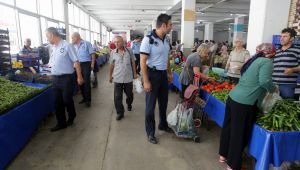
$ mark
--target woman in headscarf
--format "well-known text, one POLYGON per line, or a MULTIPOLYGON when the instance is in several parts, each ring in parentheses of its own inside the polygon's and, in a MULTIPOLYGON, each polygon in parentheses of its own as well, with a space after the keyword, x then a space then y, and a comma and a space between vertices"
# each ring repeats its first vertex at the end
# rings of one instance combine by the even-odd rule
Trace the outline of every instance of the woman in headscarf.
POLYGON ((221 135, 219 153, 220 155, 219 162, 227 162, 227 170, 240 170, 242 162, 242 153, 248 142, 251 134, 253 125, 260 105, 267 91, 268 92, 272 93, 279 90, 272 81, 273 63, 271 58, 275 55, 276 49, 271 43, 264 43, 256 47, 256 54, 243 65, 241 69, 241 77, 237 85, 230 93, 226 103, 225 116, 221 135))

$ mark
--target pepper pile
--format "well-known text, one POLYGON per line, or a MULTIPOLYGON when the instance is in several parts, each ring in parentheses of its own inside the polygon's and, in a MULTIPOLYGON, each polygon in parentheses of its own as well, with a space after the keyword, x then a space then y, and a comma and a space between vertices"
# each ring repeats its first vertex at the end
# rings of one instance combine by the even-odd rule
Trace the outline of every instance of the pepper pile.
POLYGON ((179 75, 182 71, 182 66, 180 65, 172 64, 170 65, 171 71, 177 72, 179 75))
POLYGON ((20 104, 21 104, 34 96, 40 92, 41 90, 32 87, 28 87, 24 85, 19 83, 13 82, 0 78, 0 115, 11 109, 20 104))
POLYGON ((264 128, 271 131, 300 131, 300 104, 294 103, 293 101, 287 100, 280 100, 276 102, 276 103, 269 113, 259 117, 257 121, 258 124, 264 128))

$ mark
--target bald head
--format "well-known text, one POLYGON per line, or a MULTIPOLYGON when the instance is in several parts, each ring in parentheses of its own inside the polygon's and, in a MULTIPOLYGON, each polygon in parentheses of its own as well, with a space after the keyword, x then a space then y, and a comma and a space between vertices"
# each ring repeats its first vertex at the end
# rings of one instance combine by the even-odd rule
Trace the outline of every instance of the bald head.
POLYGON ((81 39, 81 37, 79 33, 78 32, 74 32, 71 37, 73 45, 74 44, 79 44, 81 39))
POLYGON ((29 47, 31 46, 31 39, 30 38, 26 38, 24 42, 24 46, 29 47))
POLYGON ((119 36, 117 36, 114 38, 114 42, 115 44, 117 49, 123 49, 124 47, 124 41, 123 37, 119 36))

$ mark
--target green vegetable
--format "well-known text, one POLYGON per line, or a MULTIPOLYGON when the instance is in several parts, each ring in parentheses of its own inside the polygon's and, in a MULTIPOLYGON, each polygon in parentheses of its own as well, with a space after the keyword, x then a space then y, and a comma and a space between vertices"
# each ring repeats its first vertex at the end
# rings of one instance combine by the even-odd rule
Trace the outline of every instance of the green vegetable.
POLYGON ((0 115, 4 113, 18 105, 21 104, 26 101, 33 97, 37 94, 43 90, 41 90, 36 88, 30 87, 24 85, 19 83, 13 82, 0 78, 0 115))
POLYGON ((217 90, 213 91, 212 91, 211 95, 225 103, 228 97, 230 90, 226 89, 225 90, 215 91, 217 90))
POLYGON ((257 120, 257 123, 264 128, 273 131, 300 131, 300 105, 290 100, 281 100, 276 102, 276 103, 269 113, 264 115, 260 115, 257 120))

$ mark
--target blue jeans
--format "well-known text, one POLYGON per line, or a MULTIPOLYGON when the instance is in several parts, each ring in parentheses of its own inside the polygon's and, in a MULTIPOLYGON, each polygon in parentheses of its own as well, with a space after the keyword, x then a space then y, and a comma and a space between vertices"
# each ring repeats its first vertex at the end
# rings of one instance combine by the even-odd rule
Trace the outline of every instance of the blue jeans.
POLYGON ((284 99, 290 98, 291 99, 296 99, 295 91, 296 85, 297 84, 278 84, 280 93, 280 96, 284 99))

